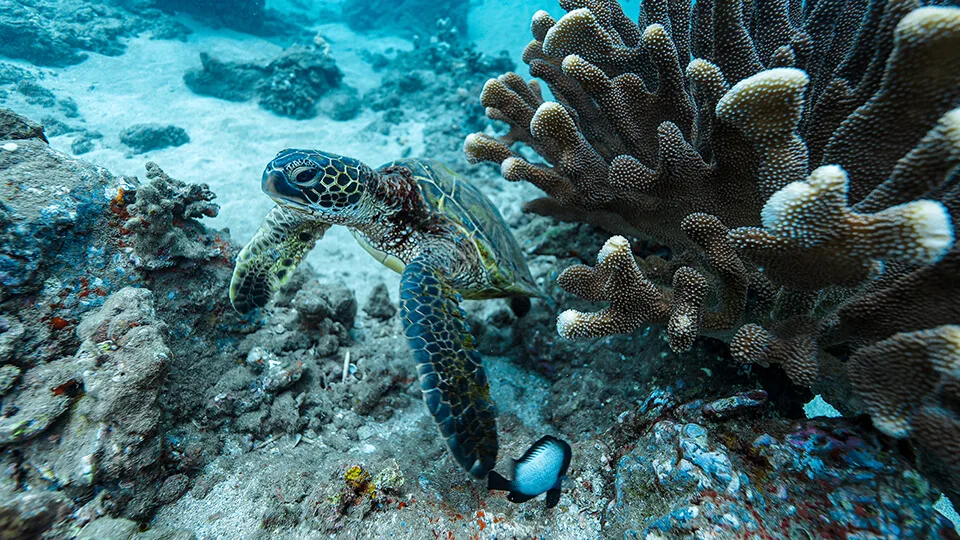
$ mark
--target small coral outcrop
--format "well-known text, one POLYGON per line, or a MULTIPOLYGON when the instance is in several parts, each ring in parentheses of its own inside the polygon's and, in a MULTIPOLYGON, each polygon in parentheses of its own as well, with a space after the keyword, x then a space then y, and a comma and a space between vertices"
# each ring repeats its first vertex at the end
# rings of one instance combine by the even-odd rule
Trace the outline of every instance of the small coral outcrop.
POLYGON ((360 102, 356 90, 343 82, 343 74, 335 62, 329 46, 319 34, 309 45, 292 45, 268 63, 222 61, 206 53, 200 53, 201 66, 190 70, 184 76, 184 83, 195 93, 232 101, 245 101, 256 98, 260 106, 278 115, 301 120, 312 118, 321 112, 337 120, 346 120, 354 117, 359 112, 360 102))
POLYGON ((123 194, 124 211, 128 218, 122 225, 123 229, 133 233, 133 259, 136 266, 147 269, 155 269, 173 266, 181 261, 211 258, 221 254, 221 246, 211 245, 208 238, 204 238, 202 226, 197 220, 203 217, 216 217, 220 207, 211 201, 216 197, 205 184, 189 184, 170 178, 153 161, 146 164, 148 183, 123 194))
POLYGON ((124 129, 119 134, 120 142, 132 149, 134 153, 139 154, 170 147, 182 146, 190 141, 189 135, 184 129, 174 125, 148 124, 137 124, 124 129))
POLYGON ((557 20, 541 10, 532 17, 533 40, 523 53, 532 75, 546 82, 556 101, 545 101, 539 84, 509 72, 487 82, 480 99, 490 117, 510 125, 503 137, 475 132, 463 145, 469 159, 498 163, 506 180, 531 182, 549 196, 527 203, 527 210, 565 220, 590 223, 620 235, 659 242, 669 248, 669 265, 635 256, 627 238, 615 236, 602 248, 595 267, 580 265, 566 269, 557 280, 562 289, 587 300, 610 303, 599 312, 565 311, 558 317, 558 330, 566 337, 592 337, 631 332, 647 325, 664 325, 673 351, 688 352, 699 335, 727 340, 733 357, 744 364, 780 365, 794 384, 853 388, 883 431, 895 437, 912 437, 953 469, 948 477, 960 482, 960 470, 946 452, 960 447, 959 391, 942 359, 960 319, 956 225, 960 219, 960 9, 913 1, 849 2, 815 1, 804 4, 782 1, 643 2, 637 23, 626 17, 617 1, 560 1, 567 13, 557 20), (847 370, 822 367, 836 358, 847 363, 847 370), (645 266, 668 269, 648 276, 645 266), (518 142, 537 153, 519 151, 518 142))

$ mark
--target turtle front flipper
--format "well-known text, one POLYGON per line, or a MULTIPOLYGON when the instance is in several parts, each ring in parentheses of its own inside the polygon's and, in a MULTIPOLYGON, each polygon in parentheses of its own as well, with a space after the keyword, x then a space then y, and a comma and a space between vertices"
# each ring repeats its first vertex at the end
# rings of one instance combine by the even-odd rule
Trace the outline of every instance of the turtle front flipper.
POLYGON ((401 276, 400 311, 406 337, 415 357, 423 398, 451 454, 460 466, 478 479, 484 478, 495 465, 498 449, 495 406, 490 396, 489 383, 464 314, 459 306, 460 296, 450 283, 442 265, 427 253, 408 263, 401 276))
POLYGON ((266 216, 259 230, 241 251, 237 258, 230 285, 229 296, 234 309, 242 314, 267 304, 275 291, 288 281, 297 267, 330 226, 309 216, 276 205, 266 216))

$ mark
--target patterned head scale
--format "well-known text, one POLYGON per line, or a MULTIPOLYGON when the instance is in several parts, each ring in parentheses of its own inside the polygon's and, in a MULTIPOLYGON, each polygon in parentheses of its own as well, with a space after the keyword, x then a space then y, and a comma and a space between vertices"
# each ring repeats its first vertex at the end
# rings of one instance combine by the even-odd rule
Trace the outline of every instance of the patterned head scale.
POLYGON ((331 223, 347 223, 358 217, 368 184, 377 174, 358 160, 326 152, 295 149, 284 149, 267 165, 262 178, 262 190, 282 206, 316 215, 331 223))

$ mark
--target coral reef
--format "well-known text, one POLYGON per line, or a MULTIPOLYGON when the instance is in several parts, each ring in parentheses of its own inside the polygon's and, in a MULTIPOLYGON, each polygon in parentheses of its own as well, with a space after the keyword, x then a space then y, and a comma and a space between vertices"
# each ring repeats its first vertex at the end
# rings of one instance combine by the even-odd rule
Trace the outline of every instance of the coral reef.
POLYGON ((0 3, 0 39, 4 44, 4 56, 24 59, 39 66, 66 66, 82 62, 87 56, 85 51, 114 56, 122 54, 125 48, 120 39, 149 31, 157 39, 184 39, 191 32, 185 26, 162 15, 158 10, 148 8, 129 11, 111 2, 90 2, 83 0, 20 0, 0 3))
POLYGON ((591 337, 630 332, 647 325, 664 325, 674 352, 689 351, 698 335, 729 341, 732 357, 742 364, 779 365, 793 383, 817 388, 842 409, 857 411, 860 403, 846 389, 852 387, 882 430, 896 437, 908 436, 939 459, 948 474, 930 474, 958 502, 956 450, 960 444, 960 418, 954 381, 936 384, 930 370, 949 373, 942 360, 950 326, 960 320, 956 272, 960 246, 954 242, 960 213, 957 168, 960 158, 960 9, 906 1, 811 2, 804 5, 784 1, 644 2, 637 24, 627 18, 616 1, 560 2, 568 12, 557 21, 542 10, 532 17, 533 40, 523 54, 532 74, 547 83, 557 102, 544 101, 539 84, 509 72, 487 82, 480 99, 490 117, 510 125, 502 138, 476 132, 463 146, 470 160, 499 163, 505 179, 531 182, 549 196, 526 204, 531 212, 597 225, 616 234, 656 241, 667 247, 666 257, 616 236, 601 249, 595 268, 577 264, 559 275, 558 285, 585 300, 610 302, 599 312, 564 311, 556 326, 566 337, 591 337), (514 142, 530 147, 544 162, 515 150, 514 142), (891 379, 914 381, 907 391, 891 379))
MULTIPOLYGON (((142 187, 135 178, 116 178, 106 171, 51 150, 41 138, 5 139, 0 154, 0 178, 5 178, 0 196, 4 202, 0 339, 0 371, 11 380, 4 383, 0 443, 7 451, 10 498, 3 512, 12 511, 10 529, 30 535, 34 527, 43 528, 85 505, 87 515, 124 515, 138 520, 150 515, 162 501, 159 493, 170 464, 163 456, 160 399, 165 377, 181 347, 168 347, 169 328, 156 316, 153 294, 144 285, 163 291, 165 302, 172 302, 176 293, 165 290, 163 276, 152 277, 146 270, 212 266, 228 277, 224 243, 194 220, 217 213, 208 189, 171 180, 152 164, 147 168, 151 183, 142 187), (58 492, 40 501, 30 494, 52 487, 58 492)), ((13 120, 29 125, 22 117, 13 120)))
POLYGON ((138 124, 126 128, 119 133, 120 142, 132 149, 134 153, 140 154, 155 150, 187 144, 190 140, 189 136, 184 129, 173 125, 147 124, 138 124))
POLYGON ((176 265, 182 261, 209 259, 221 255, 221 248, 204 240, 205 229, 195 220, 204 217, 216 217, 220 207, 210 201, 216 197, 205 184, 189 184, 170 178, 154 163, 148 162, 146 166, 149 183, 133 191, 129 189, 123 193, 123 212, 127 218, 122 225, 123 230, 133 233, 131 260, 135 266, 152 270, 176 265))
POLYGON ((438 20, 445 18, 450 20, 455 30, 466 35, 469 3, 464 0, 375 0, 371 1, 357 0, 347 0, 341 6, 342 16, 349 26, 355 30, 363 32, 386 31, 408 36, 421 35, 438 20))
POLYGON ((120 231, 109 223, 116 223, 115 216, 109 209, 109 186, 117 180, 104 170, 53 151, 39 138, 4 140, 0 153, 0 198, 3 202, 0 226, 0 300, 6 307, 4 336, 13 333, 19 334, 16 347, 11 347, 12 361, 20 365, 31 365, 71 355, 79 343, 72 334, 81 312, 101 304, 108 290, 130 283, 134 278, 120 262, 126 258, 112 239, 120 236, 120 231))
POLYGON ((164 340, 164 324, 156 320, 151 291, 127 287, 108 297, 103 306, 82 319, 77 329, 78 337, 83 340, 75 356, 58 362, 67 362, 71 371, 79 375, 72 389, 55 379, 45 380, 44 389, 75 400, 69 418, 57 429, 58 437, 40 438, 19 448, 29 469, 45 472, 40 478, 26 480, 28 484, 43 485, 49 481, 76 500, 93 498, 95 486, 107 486, 110 493, 110 504, 133 518, 146 516, 153 508, 161 454, 159 391, 171 353, 164 340), (112 490, 108 488, 133 480, 133 484, 112 490))
POLYGON ((691 530, 721 538, 752 536, 779 538, 807 537, 832 538, 865 535, 900 537, 938 537, 949 534, 951 525, 931 509, 930 502, 937 492, 914 471, 894 472, 903 467, 903 460, 883 450, 883 442, 842 421, 811 420, 795 426, 766 424, 761 434, 734 420, 715 425, 697 413, 698 402, 677 406, 669 392, 655 391, 636 411, 622 419, 619 429, 644 431, 643 435, 617 459, 613 504, 608 516, 608 538, 621 534, 625 538, 679 538, 691 530), (903 504, 902 493, 913 493, 918 504, 903 504))
POLYGON ((245 101, 256 97, 260 106, 279 115, 302 120, 315 117, 319 111, 337 120, 347 120, 359 114, 360 102, 356 90, 342 82, 343 75, 331 54, 330 47, 318 34, 310 45, 295 45, 288 48, 266 65, 246 62, 223 62, 205 53, 200 54, 201 67, 188 71, 184 76, 184 82, 195 93, 232 101, 245 101))
POLYGON ((141 518, 155 507, 155 484, 159 476, 161 454, 159 390, 171 352, 164 343, 164 324, 156 320, 150 290, 127 287, 110 296, 102 307, 87 314, 76 328, 82 342, 75 355, 30 368, 16 392, 3 400, 4 416, 0 446, 16 445, 20 483, 28 489, 42 490, 54 486, 75 501, 89 501, 98 490, 102 500, 105 496, 112 511, 141 518), (59 419, 56 429, 51 425, 59 419))

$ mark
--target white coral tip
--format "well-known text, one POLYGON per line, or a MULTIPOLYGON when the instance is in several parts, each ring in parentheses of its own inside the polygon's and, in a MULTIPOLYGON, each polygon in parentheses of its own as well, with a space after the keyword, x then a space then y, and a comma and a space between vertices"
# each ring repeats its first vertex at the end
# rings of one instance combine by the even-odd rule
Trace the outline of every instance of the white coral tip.
POLYGON ((583 58, 575 54, 571 54, 564 57, 561 64, 563 70, 568 71, 574 70, 579 66, 583 64, 583 58))
POLYGON ((845 171, 839 165, 826 165, 815 169, 809 176, 808 183, 819 191, 841 191, 846 192, 849 180, 845 171))
POLYGON ((804 181, 799 181, 788 184, 772 195, 761 210, 761 220, 764 228, 772 232, 780 232, 785 228, 789 227, 796 207, 803 201, 809 200, 815 195, 816 191, 810 184, 804 181))
POLYGON ((950 216, 945 207, 940 202, 928 200, 920 200, 908 204, 910 218, 917 236, 918 245, 923 262, 930 264, 937 262, 952 248, 955 239, 950 216))
POLYGON ((569 309, 571 310, 566 310, 559 314, 557 318, 557 330, 559 335, 567 339, 571 339, 572 337, 573 328, 580 319, 581 313, 575 310, 569 309))
POLYGON ((660 23, 656 23, 650 25, 646 27, 644 31, 643 36, 644 41, 648 41, 658 39, 662 39, 667 36, 665 28, 660 23))
POLYGON ((477 134, 471 132, 465 139, 463 145, 463 151, 470 163, 477 163, 480 161, 479 156, 479 138, 477 134))
POLYGON ((949 7, 927 6, 912 11, 902 18, 897 25, 895 32, 897 36, 904 35, 914 35, 938 32, 943 35, 949 35, 949 31, 956 28, 960 19, 955 8, 949 7))
POLYGON ((534 22, 541 20, 550 18, 550 16, 548 12, 544 10, 540 9, 542 10, 539 10, 533 15, 532 20, 534 22))
POLYGON ((621 252, 625 250, 629 250, 630 246, 628 240, 620 235, 609 238, 599 252, 597 263, 602 264, 607 257, 612 254, 617 252, 621 252))
POLYGON ((770 231, 783 235, 796 237, 802 235, 803 231, 799 230, 801 213, 826 192, 833 192, 846 193, 848 188, 848 178, 845 172, 841 167, 835 165, 821 166, 812 172, 806 181, 793 182, 782 188, 770 197, 761 211, 761 220, 763 227, 770 231))
POLYGON ((524 179, 519 173, 522 166, 523 166, 524 160, 514 156, 512 156, 505 159, 501 164, 501 174, 507 181, 516 181, 524 179))
MULTIPOLYGON (((777 89, 791 93, 802 92, 809 82, 809 78, 804 71, 794 68, 773 68, 758 73, 740 81, 719 100, 715 108, 715 114, 720 118, 730 120, 741 114, 741 108, 745 102, 751 106, 753 101, 758 101, 757 91, 764 89, 777 89)), ((769 102, 772 96, 768 96, 764 102, 769 102)))

